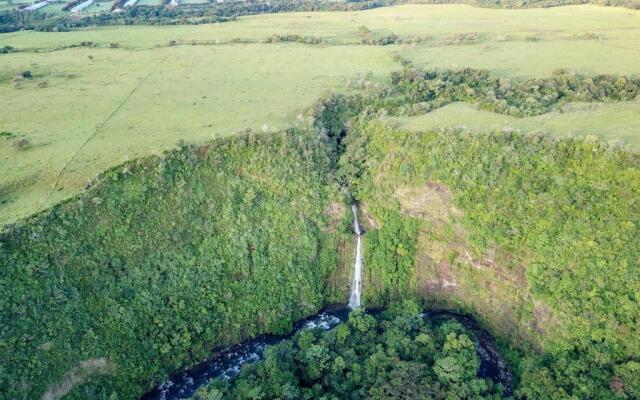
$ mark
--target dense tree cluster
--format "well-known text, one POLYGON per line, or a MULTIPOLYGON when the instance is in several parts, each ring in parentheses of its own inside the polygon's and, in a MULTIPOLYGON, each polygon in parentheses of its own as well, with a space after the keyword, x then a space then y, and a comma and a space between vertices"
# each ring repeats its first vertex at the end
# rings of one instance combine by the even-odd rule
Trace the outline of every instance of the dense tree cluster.
POLYGON ((369 290, 366 297, 369 302, 376 304, 386 304, 392 299, 396 299, 412 295, 410 282, 416 260, 416 241, 419 225, 417 220, 410 218, 402 218, 397 211, 388 211, 383 218, 385 222, 381 228, 369 231, 365 238, 365 264, 367 268, 368 274, 378 277, 375 290, 369 290))
POLYGON ((195 396, 196 400, 315 399, 369 399, 373 400, 394 399, 500 399, 504 388, 478 376, 480 361, 476 352, 474 334, 454 319, 431 325, 420 316, 415 303, 406 302, 376 318, 361 312, 352 312, 348 321, 329 331, 313 330, 302 331, 289 340, 267 349, 264 361, 244 367, 233 382, 218 380, 200 389, 195 396))
POLYGON ((625 101, 637 99, 640 94, 640 78, 610 75, 587 76, 574 73, 568 70, 556 70, 550 78, 522 80, 512 80, 504 78, 492 78, 487 70, 466 69, 454 71, 424 71, 413 68, 406 68, 402 71, 392 74, 392 88, 401 94, 396 100, 396 112, 402 115, 423 113, 455 101, 463 101, 476 104, 481 108, 496 112, 520 117, 538 115, 549 112, 554 107, 565 102, 612 101, 625 101))
POLYGON ((215 141, 203 147, 184 147, 161 157, 138 160, 109 171, 87 192, 0 233, 0 399, 39 398, 48 385, 59 382, 65 374, 85 360, 107 358, 116 371, 90 377, 89 382, 70 393, 69 399, 110 398, 136 398, 173 371, 205 358, 213 349, 264 332, 287 333, 295 321, 316 312, 328 302, 342 302, 346 296, 346 281, 328 285, 339 259, 338 243, 352 239, 350 232, 333 225, 324 211, 330 201, 342 202, 335 185, 328 181, 329 165, 326 150, 313 131, 296 131, 259 136, 253 134, 215 141))
MULTIPOLYGON (((423 114, 456 101, 463 101, 494 112, 520 117, 544 114, 560 107, 567 102, 605 102, 634 100, 640 98, 640 78, 631 76, 605 75, 588 76, 563 69, 555 71, 550 78, 519 80, 492 77, 489 71, 470 68, 455 70, 425 70, 413 67, 411 62, 398 58, 404 69, 392 74, 388 85, 364 85, 366 90, 351 94, 338 94, 322 99, 316 103, 313 109, 316 127, 328 137, 334 149, 334 162, 344 151, 342 140, 347 133, 350 122, 363 113, 371 115, 377 113, 400 116, 423 114)), ((347 169, 355 167, 357 163, 341 167, 347 169)))

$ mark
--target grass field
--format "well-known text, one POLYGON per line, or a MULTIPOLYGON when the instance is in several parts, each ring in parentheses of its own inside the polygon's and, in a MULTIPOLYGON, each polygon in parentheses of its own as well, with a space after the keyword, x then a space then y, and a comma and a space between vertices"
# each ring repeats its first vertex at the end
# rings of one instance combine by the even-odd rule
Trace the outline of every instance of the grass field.
POLYGON ((41 11, 46 13, 53 14, 60 14, 65 12, 63 9, 66 3, 62 2, 58 2, 56 3, 51 3, 41 9, 41 11))
POLYGON ((1 2, 0 0, 0 11, 10 10, 16 8, 16 6, 12 4, 8 3, 10 2, 6 0, 2 0, 1 2))
POLYGON ((379 77, 389 72, 393 64, 381 48, 358 47, 345 54, 342 48, 293 45, 247 45, 176 47, 137 52, 106 49, 76 49, 44 54, 18 53, 0 60, 10 59, 16 71, 30 69, 42 77, 24 81, 19 86, 4 82, 2 96, 8 104, 0 114, 0 130, 27 135, 32 141, 33 147, 19 152, 6 142, 0 146, 0 170, 4 171, 1 188, 9 202, 3 205, 4 216, 23 215, 67 197, 80 189, 88 179, 107 168, 125 160, 160 152, 174 146, 178 140, 201 141, 217 136, 234 133, 248 127, 258 130, 284 128, 296 119, 297 114, 325 93, 343 88, 346 77, 355 75, 359 71, 374 71, 379 77), (59 184, 64 188, 49 197, 49 192, 67 163, 59 184), (47 88, 39 88, 38 83, 48 81, 47 88))
MULTIPOLYGON (((556 68, 565 67, 589 73, 640 74, 640 10, 583 6, 522 10, 482 9, 456 5, 422 6, 412 5, 346 13, 294 13, 245 17, 230 23, 192 26, 139 26, 100 28, 58 33, 24 32, 0 34, 0 46, 10 45, 26 51, 0 55, 0 95, 4 103, 0 113, 0 130, 31 139, 31 147, 17 151, 11 139, 0 137, 0 224, 10 222, 49 206, 78 192, 96 174, 127 159, 158 153, 174 146, 180 140, 197 142, 249 128, 271 130, 294 124, 298 115, 320 97, 332 91, 346 90, 346 79, 370 72, 378 79, 401 66, 393 57, 398 54, 422 66, 442 68, 469 66, 487 68, 495 75, 514 77, 548 76, 556 68), (421 38, 420 43, 383 46, 363 46, 357 28, 365 24, 376 37, 394 33, 404 39, 421 38), (230 43, 233 39, 260 42, 271 35, 291 33, 322 37, 324 45, 245 43, 230 43), (54 50, 92 40, 97 48, 80 47, 54 50), (14 79, 28 69, 35 78, 14 79), (118 43, 120 48, 110 48, 111 43, 118 43)), ((544 121, 545 128, 561 134, 592 132, 603 137, 635 142, 638 106, 634 104, 601 106, 517 121, 498 115, 476 111, 464 105, 453 105, 413 120, 400 121, 408 126, 464 125, 486 129, 509 124, 526 130, 544 121)))
POLYGON ((595 136, 604 141, 619 141, 625 143, 635 149, 640 149, 640 102, 625 102, 621 103, 571 103, 554 112, 543 115, 532 117, 519 118, 477 109, 467 103, 453 103, 424 115, 409 117, 393 118, 401 128, 414 131, 420 131, 451 128, 461 128, 476 132, 498 131, 506 129, 512 129, 527 133, 534 132, 548 133, 560 136, 595 136))
POLYGON ((85 13, 97 13, 105 11, 110 11, 112 3, 111 1, 96 1, 91 5, 84 10, 82 11, 85 13))

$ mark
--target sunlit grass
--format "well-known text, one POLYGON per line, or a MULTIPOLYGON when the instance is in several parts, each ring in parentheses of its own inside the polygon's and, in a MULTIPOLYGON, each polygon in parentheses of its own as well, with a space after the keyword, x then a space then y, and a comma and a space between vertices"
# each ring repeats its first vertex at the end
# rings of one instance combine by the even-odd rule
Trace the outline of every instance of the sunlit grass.
MULTIPOLYGON (((69 32, 19 32, 0 34, 0 46, 10 45, 27 52, 0 55, 0 129, 30 138, 31 147, 18 151, 5 139, 0 139, 0 224, 13 221, 77 193, 90 178, 123 160, 159 153, 174 146, 178 140, 196 142, 250 128, 257 130, 282 128, 296 122, 296 117, 322 95, 346 88, 346 79, 372 72, 376 80, 401 67, 395 56, 411 60, 418 66, 436 68, 484 67, 497 76, 522 77, 545 77, 561 66, 591 74, 604 73, 639 74, 640 11, 626 9, 583 6, 522 10, 485 9, 456 5, 425 6, 410 5, 355 12, 305 12, 244 17, 234 22, 206 25, 101 27, 69 32), (359 27, 364 25, 377 37, 391 34, 419 43, 382 46, 363 46, 359 27), (273 34, 297 34, 322 38, 322 45, 305 45, 293 43, 272 44, 260 43, 273 34), (59 48, 91 41, 96 47, 59 48), (29 70, 34 78, 14 79, 29 70), (256 43, 232 44, 234 40, 256 43)), ((540 117, 529 124, 563 134, 592 134, 636 143, 637 105, 604 105, 594 109, 540 117)), ((479 128, 501 128, 506 118, 454 105, 407 123, 419 126, 465 125, 479 128)), ((516 128, 528 129, 527 121, 508 122, 516 128)))

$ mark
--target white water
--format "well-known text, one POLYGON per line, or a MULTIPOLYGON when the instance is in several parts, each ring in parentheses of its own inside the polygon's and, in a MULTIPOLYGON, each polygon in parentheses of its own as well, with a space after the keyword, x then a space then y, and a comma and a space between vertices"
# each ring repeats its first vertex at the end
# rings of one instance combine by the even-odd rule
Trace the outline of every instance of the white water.
POLYGON ((361 242, 361 233, 357 216, 357 209, 355 205, 352 205, 352 210, 354 217, 354 230, 357 236, 356 249, 356 256, 354 266, 354 270, 350 296, 348 306, 353 309, 361 306, 361 283, 362 267, 361 242))

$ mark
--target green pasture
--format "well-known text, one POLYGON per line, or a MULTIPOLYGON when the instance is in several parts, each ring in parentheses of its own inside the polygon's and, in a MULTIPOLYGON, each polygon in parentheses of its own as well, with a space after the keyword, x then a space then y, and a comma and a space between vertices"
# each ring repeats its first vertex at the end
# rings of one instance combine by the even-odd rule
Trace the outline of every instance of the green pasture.
POLYGON ((112 3, 111 1, 96 1, 91 5, 84 10, 83 9, 83 13, 97 13, 105 11, 110 11, 112 3))
POLYGON ((1 2, 0 0, 0 12, 3 11, 10 10, 16 8, 16 5, 13 4, 6 0, 2 0, 1 2))
MULTIPOLYGON (((488 9, 457 5, 409 5, 356 12, 290 13, 244 17, 235 22, 202 25, 101 27, 69 32, 17 32, 0 34, 0 47, 10 45, 24 51, 0 55, 0 132, 10 132, 13 136, 0 137, 0 225, 50 206, 77 193, 91 177, 125 160, 163 152, 182 140, 197 142, 251 128, 257 131, 279 129, 298 122, 298 116, 320 97, 334 91, 346 91, 348 79, 371 73, 376 80, 401 67, 396 56, 411 60, 417 65, 435 68, 477 67, 489 69, 495 76, 522 77, 543 77, 562 67, 592 74, 601 73, 640 74, 640 11, 620 8, 580 6, 522 10, 488 9), (324 44, 260 43, 273 34, 294 34, 322 37, 324 44), (405 43, 385 46, 363 46, 360 26, 366 26, 376 38, 396 33, 405 43), (31 145, 25 149, 16 149, 15 140, 28 137, 31 145), (64 48, 90 41, 95 47, 64 48), (33 78, 19 78, 26 71, 31 71, 33 78)), ((531 127, 545 120, 545 128, 560 134, 582 134, 591 129, 595 135, 635 143, 638 105, 634 104, 606 105, 531 119, 531 127)), ((465 125, 483 128, 501 127, 506 120, 517 129, 520 122, 498 115, 491 116, 463 105, 453 105, 405 124, 465 125)))
POLYGON ((270 45, 239 45, 222 46, 182 46, 135 52, 118 49, 99 49, 81 48, 41 54, 15 53, 0 57, 0 66, 5 73, 0 88, 5 105, 0 113, 0 130, 28 137, 32 145, 23 151, 12 147, 12 139, 0 138, 0 198, 4 202, 0 208, 0 220, 6 222, 48 206, 77 192, 91 178, 100 172, 125 160, 162 152, 175 146, 180 139, 197 142, 251 128, 257 131, 270 131, 288 126, 319 97, 344 88, 346 79, 360 72, 370 72, 379 77, 388 74, 394 66, 388 54, 380 47, 354 47, 347 52, 341 47, 313 47, 294 44, 270 45), (31 70, 35 78, 16 81, 11 77, 25 70, 31 70), (48 82, 46 87, 39 87, 42 82, 48 82))
POLYGON ((569 136, 580 137, 595 136, 601 140, 622 142, 636 149, 640 148, 640 101, 617 103, 569 103, 553 112, 539 116, 520 118, 496 113, 475 108, 471 105, 464 103, 453 103, 424 115, 393 118, 400 128, 415 131, 422 131, 455 128, 467 129, 471 131, 478 132, 509 130, 516 130, 526 133, 541 132, 561 136, 569 136))
POLYGON ((63 10, 63 9, 65 5, 65 2, 58 2, 56 3, 51 3, 41 9, 40 11, 49 14, 60 14, 66 11, 63 10))
MULTIPOLYGON (((0 43, 7 43, 20 48, 54 48, 60 45, 69 45, 84 41, 107 44, 115 41, 132 48, 143 48, 166 45, 170 40, 185 41, 199 41, 262 40, 273 34, 295 34, 320 37, 331 44, 347 44, 360 43, 362 38, 357 28, 367 26, 375 37, 394 33, 404 39, 425 39, 423 46, 416 46, 416 59, 421 54, 420 49, 436 47, 449 48, 453 56, 461 54, 461 61, 469 57, 466 51, 451 48, 449 44, 455 40, 457 35, 478 34, 478 40, 465 43, 469 45, 490 45, 525 42, 530 49, 539 46, 547 47, 550 42, 570 42, 579 49, 590 43, 582 52, 587 57, 600 50, 594 47, 592 42, 611 45, 611 49, 627 50, 638 56, 636 43, 640 29, 640 10, 586 5, 537 9, 521 9, 515 10, 478 8, 460 5, 406 5, 354 12, 301 12, 240 17, 232 23, 209 24, 203 25, 102 27, 69 32, 17 32, 0 35, 0 43)), ((455 47, 467 47, 459 44, 455 47)), ((500 59, 496 64, 504 63, 500 59)))

